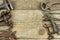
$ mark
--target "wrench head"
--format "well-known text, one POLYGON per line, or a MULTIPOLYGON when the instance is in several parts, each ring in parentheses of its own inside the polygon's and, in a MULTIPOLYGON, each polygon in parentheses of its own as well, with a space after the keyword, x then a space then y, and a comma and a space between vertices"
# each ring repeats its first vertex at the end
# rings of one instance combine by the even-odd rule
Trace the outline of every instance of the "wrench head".
POLYGON ((41 2, 41 9, 43 10, 47 10, 48 8, 47 9, 47 4, 45 2, 41 2))

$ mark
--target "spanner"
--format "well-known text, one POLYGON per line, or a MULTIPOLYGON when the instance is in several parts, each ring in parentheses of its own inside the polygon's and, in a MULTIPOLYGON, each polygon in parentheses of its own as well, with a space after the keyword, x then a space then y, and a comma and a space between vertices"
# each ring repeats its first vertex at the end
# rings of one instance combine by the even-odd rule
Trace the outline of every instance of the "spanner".
POLYGON ((44 3, 46 2, 41 2, 41 9, 46 11, 47 10, 52 10, 50 8, 54 5, 60 4, 60 2, 50 2, 44 3))
POLYGON ((51 35, 55 34, 59 34, 59 30, 57 25, 54 21, 54 20, 53 16, 52 18, 50 14, 45 14, 45 17, 46 15, 48 19, 51 24, 51 28, 53 31, 51 33, 49 29, 50 27, 46 29, 48 29, 48 36, 49 34, 48 39, 50 39, 48 40, 55 38, 51 35), (53 38, 52 38, 52 37, 53 37, 53 38))

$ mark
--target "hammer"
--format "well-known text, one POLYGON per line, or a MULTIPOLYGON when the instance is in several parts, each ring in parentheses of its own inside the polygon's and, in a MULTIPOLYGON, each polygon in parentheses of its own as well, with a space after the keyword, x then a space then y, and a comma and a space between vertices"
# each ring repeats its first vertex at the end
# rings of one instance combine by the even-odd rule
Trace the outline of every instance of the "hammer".
POLYGON ((3 2, 0 6, 0 10, 3 9, 12 10, 13 8, 13 7, 10 0, 3 0, 3 2))

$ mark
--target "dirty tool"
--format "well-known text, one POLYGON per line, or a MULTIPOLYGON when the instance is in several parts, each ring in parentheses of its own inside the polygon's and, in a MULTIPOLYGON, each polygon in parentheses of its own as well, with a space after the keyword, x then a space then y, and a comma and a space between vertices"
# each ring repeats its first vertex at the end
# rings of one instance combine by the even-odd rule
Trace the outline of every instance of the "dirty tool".
POLYGON ((43 10, 44 16, 46 18, 44 19, 45 21, 49 21, 51 25, 51 27, 49 26, 48 27, 45 27, 48 30, 48 34, 49 36, 48 36, 48 40, 51 40, 54 39, 54 37, 53 34, 56 34, 59 35, 60 33, 59 33, 59 29, 56 23, 55 23, 55 20, 60 20, 60 19, 56 19, 51 16, 52 14, 60 14, 60 11, 59 10, 53 10, 50 8, 53 7, 54 5, 59 5, 60 4, 60 2, 43 2, 41 3, 41 10, 43 10), (50 29, 50 28, 52 28, 50 29), (51 30, 52 30, 52 31, 51 30))
POLYGON ((60 35, 59 34, 59 30, 57 25, 54 21, 54 18, 47 14, 44 16, 46 16, 48 20, 51 24, 51 26, 52 32, 50 32, 49 28, 51 27, 46 28, 48 29, 48 36, 49 34, 48 39, 50 40, 54 38, 55 37, 51 35, 56 34, 60 35))
POLYGON ((3 0, 3 4, 0 5, 0 10, 3 9, 12 10, 13 8, 12 4, 11 4, 10 0, 3 0))
POLYGON ((0 17, 0 26, 9 26, 9 29, 12 29, 13 28, 13 24, 12 21, 9 20, 11 17, 10 11, 2 11, 0 17))
POLYGON ((1 20, 1 22, 5 22, 6 24, 12 28, 13 26, 13 25, 12 21, 9 21, 10 17, 11 19, 11 15, 10 11, 4 11, 0 14, 3 16, 1 16, 3 20, 1 20))
POLYGON ((7 19, 8 21, 11 17, 11 15, 9 11, 2 11, 0 17, 0 22, 2 22, 7 19))
POLYGON ((41 2, 41 9, 45 11, 48 10, 52 10, 50 9, 53 5, 57 5, 60 4, 60 2, 41 2))

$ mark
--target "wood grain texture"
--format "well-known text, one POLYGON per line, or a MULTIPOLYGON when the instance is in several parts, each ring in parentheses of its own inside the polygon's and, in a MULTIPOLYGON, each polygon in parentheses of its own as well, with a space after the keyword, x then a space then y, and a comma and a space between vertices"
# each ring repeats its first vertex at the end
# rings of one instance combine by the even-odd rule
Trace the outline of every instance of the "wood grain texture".
MULTIPOLYGON (((12 19, 14 23, 14 28, 13 28, 13 32, 15 29, 17 32, 16 35, 17 37, 21 38, 21 40, 41 40, 40 38, 47 38, 48 37, 46 29, 43 27, 44 22, 42 21, 43 20, 43 14, 42 14, 43 12, 39 10, 15 10, 10 13, 12 14, 12 19), (39 34, 39 32, 42 32, 42 34, 39 34), (41 30, 43 30, 41 31, 41 30), (42 31, 43 31, 43 32, 42 31)), ((55 36, 55 38, 60 38, 60 35, 57 35, 55 34, 54 36, 55 36), (57 37, 56 36, 57 36, 57 37)), ((45 39, 42 39, 42 40, 45 40, 45 39)), ((59 39, 56 39, 59 40, 59 39)), ((20 39, 19 40, 20 40, 20 39)))
POLYGON ((19 1, 15 0, 11 0, 14 2, 14 9, 22 9, 26 10, 24 9, 28 10, 32 10, 30 9, 34 10, 37 9, 35 10, 40 9, 40 2, 45 1, 46 0, 17 0, 19 1))
MULTIPOLYGON (((42 38, 47 38, 48 37, 46 29, 43 27, 44 22, 43 22, 43 14, 42 14, 43 12, 41 10, 37 10, 37 9, 40 9, 40 2, 46 1, 46 0, 11 0, 14 3, 14 8, 15 10, 12 10, 11 13, 12 14, 12 18, 11 17, 12 20, 14 25, 13 27, 14 27, 12 31, 16 31, 16 35, 18 38, 21 38, 17 40, 47 40, 47 39, 42 39, 42 38), (36 10, 33 10, 33 9, 36 9, 36 10), (20 9, 22 9, 21 11, 20 9), (23 9, 25 9, 23 10, 23 9), (26 9, 26 10, 25 10, 26 9), (31 9, 32 9, 32 10, 31 9), (41 38, 41 39, 40 38, 41 38)), ((55 16, 53 15, 55 18, 60 18, 60 15, 55 15, 55 16)), ((60 38, 60 35, 56 35, 56 34, 54 35, 55 36, 55 38, 60 38)), ((2 0, 0 0, 0 3, 2 3, 2 0)), ((60 40, 60 39, 54 39, 54 40, 60 40)), ((0 28, 1 29, 3 30, 3 28, 0 28)), ((60 22, 57 22, 57 23, 60 23, 60 22)), ((50 0, 52 2, 52 0, 50 0)), ((54 1, 56 1, 54 0, 54 1)), ((54 7, 55 8, 55 7, 54 7)), ((5 28, 4 28, 5 29, 5 28)))
MULTIPOLYGON (((41 11, 37 10, 33 11, 35 10, 17 10, 19 11, 15 10, 13 11, 12 12, 12 17, 13 15, 12 19, 14 23, 14 30, 18 31, 17 32, 18 37, 29 38, 41 38, 45 36, 43 36, 41 37, 39 33, 39 30, 42 29, 45 31, 45 29, 41 26, 43 26, 42 21, 42 16, 41 11), (40 18, 40 16, 41 16, 41 17, 40 18)), ((44 33, 43 32, 43 34, 44 34, 44 33)))
MULTIPOLYGON (((14 9, 18 9, 27 10, 40 10, 41 8, 40 7, 40 3, 43 2, 52 2, 50 3, 56 2, 60 2, 60 0, 52 0, 54 1, 50 0, 17 0, 19 1, 15 0, 12 0, 12 1, 14 5, 14 9)), ((59 5, 55 5, 50 8, 53 10, 55 10, 60 9, 60 5, 58 4, 59 5)))

